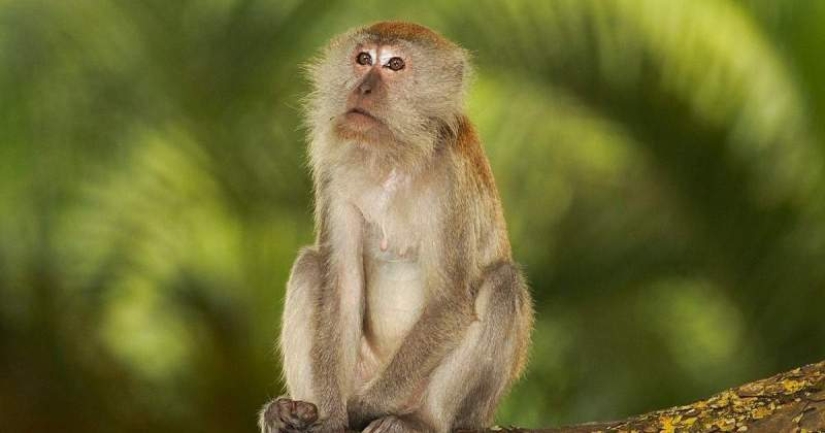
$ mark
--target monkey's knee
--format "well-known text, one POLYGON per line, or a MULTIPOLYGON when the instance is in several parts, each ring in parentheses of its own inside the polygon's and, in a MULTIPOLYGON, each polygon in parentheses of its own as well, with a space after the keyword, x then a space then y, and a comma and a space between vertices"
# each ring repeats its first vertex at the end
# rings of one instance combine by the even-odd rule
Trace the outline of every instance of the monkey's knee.
POLYGON ((291 332, 293 327, 306 327, 310 320, 308 320, 315 307, 315 298, 322 284, 323 266, 320 254, 312 248, 306 246, 300 252, 292 268, 287 284, 286 297, 284 305, 283 327, 291 332))
MULTIPOLYGON (((477 285, 476 302, 476 313, 478 320, 467 334, 461 350, 457 351, 452 362, 459 367, 452 373, 461 372, 461 378, 455 381, 455 386, 463 392, 448 399, 441 397, 441 407, 450 409, 450 429, 476 429, 486 427, 491 423, 498 403, 521 372, 525 363, 533 318, 532 304, 524 279, 519 269, 513 263, 503 262, 488 267, 477 285), (462 366, 467 364, 473 365, 472 370, 462 366)), ((447 413, 443 413, 440 419, 448 418, 447 413)), ((440 409, 430 408, 435 411, 440 409)))
POLYGON ((532 300, 526 283, 521 271, 515 264, 508 262, 503 262, 491 266, 487 270, 477 298, 477 308, 481 302, 487 311, 478 312, 480 319, 484 324, 484 337, 488 342, 490 350, 500 350, 503 356, 509 357, 501 364, 510 366, 509 373, 513 381, 521 372, 526 363, 527 354, 532 330, 534 313, 532 300))
POLYGON ((475 305, 477 318, 484 323, 491 321, 496 322, 484 327, 489 330, 499 330, 511 337, 528 338, 532 324, 533 312, 532 301, 524 278, 517 266, 509 262, 502 262, 491 265, 486 269, 480 282, 476 285, 477 289, 475 305), (508 326, 500 326, 503 321, 508 326))
POLYGON ((319 253, 311 248, 303 248, 293 266, 291 275, 287 285, 286 299, 282 316, 282 321, 280 341, 280 350, 282 357, 282 361, 288 392, 291 397, 298 400, 314 401, 314 396, 312 392, 311 343, 314 337, 311 317, 315 315, 317 293, 322 283, 323 262, 319 253))
POLYGON ((294 297, 302 294, 292 292, 306 292, 318 287, 322 283, 323 265, 321 256, 313 247, 305 247, 300 250, 297 258, 292 267, 287 285, 287 308, 291 297, 294 297))

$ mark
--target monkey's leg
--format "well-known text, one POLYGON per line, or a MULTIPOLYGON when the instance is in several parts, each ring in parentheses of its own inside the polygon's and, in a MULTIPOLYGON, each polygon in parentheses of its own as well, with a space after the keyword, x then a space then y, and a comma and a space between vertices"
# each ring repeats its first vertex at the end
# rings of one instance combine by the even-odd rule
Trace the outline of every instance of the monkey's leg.
POLYGON ((490 426, 499 401, 521 370, 525 361, 532 321, 532 305, 526 286, 518 269, 510 263, 501 263, 488 267, 478 287, 475 303, 476 320, 470 325, 458 347, 447 356, 431 375, 419 407, 409 414, 387 416, 374 421, 365 429, 365 433, 398 433, 415 431, 445 433, 454 429, 477 429, 490 426))
POLYGON ((314 249, 304 248, 293 266, 287 286, 280 341, 280 349, 285 378, 287 383, 288 395, 276 399, 267 404, 261 412, 259 423, 262 433, 268 433, 297 431, 306 429, 318 419, 317 407, 309 401, 315 401, 312 386, 311 355, 311 343, 314 338, 311 318, 314 314, 317 296, 322 284, 322 264, 320 256, 314 249))

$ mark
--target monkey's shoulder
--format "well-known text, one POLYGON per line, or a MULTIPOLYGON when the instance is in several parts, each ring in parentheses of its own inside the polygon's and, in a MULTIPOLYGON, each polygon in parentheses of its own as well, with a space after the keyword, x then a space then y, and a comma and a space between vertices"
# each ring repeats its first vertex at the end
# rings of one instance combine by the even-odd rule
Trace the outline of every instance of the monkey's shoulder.
POLYGON ((470 120, 466 115, 459 116, 452 148, 454 154, 463 164, 466 169, 466 174, 481 185, 488 189, 494 189, 495 185, 491 168, 478 134, 474 126, 470 120))

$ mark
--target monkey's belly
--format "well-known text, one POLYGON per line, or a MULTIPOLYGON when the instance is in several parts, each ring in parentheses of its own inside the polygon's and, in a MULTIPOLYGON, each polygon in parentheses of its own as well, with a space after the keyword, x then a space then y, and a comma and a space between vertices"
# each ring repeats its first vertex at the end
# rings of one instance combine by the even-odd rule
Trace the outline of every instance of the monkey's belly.
POLYGON ((373 257, 366 262, 366 316, 364 334, 367 343, 380 364, 387 362, 419 318, 425 302, 425 291, 423 275, 418 262, 414 260, 385 260, 373 257))

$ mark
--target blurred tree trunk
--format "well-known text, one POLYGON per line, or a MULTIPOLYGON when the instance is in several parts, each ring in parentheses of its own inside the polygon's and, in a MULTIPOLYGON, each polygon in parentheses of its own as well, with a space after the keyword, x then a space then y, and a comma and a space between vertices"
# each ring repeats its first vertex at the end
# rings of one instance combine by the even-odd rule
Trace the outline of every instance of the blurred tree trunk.
POLYGON ((687 432, 747 432, 751 433, 814 432, 825 432, 825 361, 823 361, 725 391, 709 398, 692 404, 653 412, 624 420, 604 423, 592 423, 553 429, 530 430, 515 428, 506 428, 490 430, 508 433, 544 433, 649 432, 664 433, 687 432))

